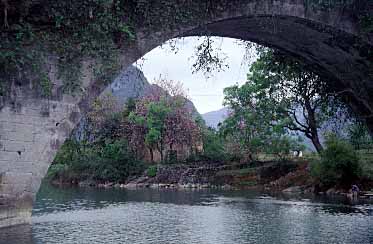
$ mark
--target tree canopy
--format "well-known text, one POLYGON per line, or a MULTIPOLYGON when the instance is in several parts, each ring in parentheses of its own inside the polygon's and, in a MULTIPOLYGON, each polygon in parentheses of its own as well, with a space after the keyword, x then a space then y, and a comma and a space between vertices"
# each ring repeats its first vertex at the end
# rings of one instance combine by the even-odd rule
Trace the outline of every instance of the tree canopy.
POLYGON ((339 105, 336 94, 328 92, 327 82, 296 59, 283 55, 281 52, 265 49, 260 52, 258 60, 252 65, 245 84, 240 87, 236 85, 225 89, 225 104, 233 110, 232 114, 224 124, 225 131, 229 132, 229 128, 242 131, 241 136, 246 144, 256 144, 255 142, 267 144, 267 138, 280 138, 285 134, 291 131, 299 132, 303 134, 311 140, 316 150, 320 153, 323 149, 319 136, 319 130, 326 121, 330 119, 339 105))

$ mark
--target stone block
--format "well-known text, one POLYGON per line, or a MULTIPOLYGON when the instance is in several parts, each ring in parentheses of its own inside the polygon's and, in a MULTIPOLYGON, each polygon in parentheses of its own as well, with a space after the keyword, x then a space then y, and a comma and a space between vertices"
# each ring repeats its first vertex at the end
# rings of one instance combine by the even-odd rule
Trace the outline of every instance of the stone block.
POLYGON ((16 152, 10 152, 4 151, 0 151, 0 161, 5 161, 9 162, 13 161, 14 162, 20 160, 21 156, 16 152))
POLYGON ((41 157, 42 156, 40 151, 38 148, 36 151, 32 150, 21 153, 21 154, 17 162, 37 162, 41 157))
POLYGON ((2 175, 2 185, 10 185, 15 187, 18 186, 30 185, 32 180, 33 175, 32 173, 28 173, 10 172, 6 172, 6 173, 2 175))
POLYGON ((23 142, 31 142, 35 139, 34 138, 33 130, 29 128, 28 129, 26 125, 25 128, 21 127, 18 127, 16 131, 9 131, 5 133, 5 139, 7 140, 23 142))
POLYGON ((19 174, 26 173, 28 174, 29 173, 33 174, 38 172, 39 171, 38 167, 39 169, 38 165, 32 162, 10 162, 8 166, 8 170, 7 172, 19 174))
POLYGON ((0 142, 2 145, 3 150, 7 152, 21 152, 21 153, 26 151, 26 149, 25 142, 11 141, 5 141, 0 140, 0 142))
POLYGON ((8 171, 9 171, 10 167, 10 162, 8 161, 0 161, 0 181, 1 183, 1 178, 2 174, 8 171))

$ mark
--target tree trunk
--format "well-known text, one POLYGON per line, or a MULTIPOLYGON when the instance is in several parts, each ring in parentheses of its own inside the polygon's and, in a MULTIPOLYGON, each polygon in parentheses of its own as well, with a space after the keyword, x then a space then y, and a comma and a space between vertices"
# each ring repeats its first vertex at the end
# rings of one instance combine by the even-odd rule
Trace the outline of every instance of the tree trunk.
MULTIPOLYGON (((172 158, 171 155, 172 153, 172 156, 174 155, 173 146, 174 143, 172 141, 169 145, 169 151, 167 155, 168 155, 168 159, 166 160, 171 160, 169 161, 173 160, 173 157, 172 158)), ((177 158, 177 152, 176 154, 176 160, 177 158)))
POLYGON ((318 135, 317 134, 315 135, 310 136, 312 137, 311 140, 316 150, 319 154, 323 151, 323 147, 321 143, 320 142, 318 135))
POLYGON ((152 164, 154 161, 153 149, 151 148, 149 148, 151 159, 152 164))
POLYGON ((158 151, 160 151, 161 161, 162 163, 163 161, 163 157, 164 159, 163 153, 163 149, 162 148, 158 151))
POLYGON ((311 106, 310 101, 308 98, 304 98, 305 102, 305 108, 307 112, 308 118, 308 124, 310 133, 309 137, 311 140, 317 152, 320 153, 323 151, 323 147, 320 141, 318 133, 318 129, 317 124, 315 111, 311 106))
POLYGON ((159 146, 158 144, 157 149, 160 154, 160 161, 163 162, 164 155, 163 154, 163 148, 162 144, 160 145, 159 146))

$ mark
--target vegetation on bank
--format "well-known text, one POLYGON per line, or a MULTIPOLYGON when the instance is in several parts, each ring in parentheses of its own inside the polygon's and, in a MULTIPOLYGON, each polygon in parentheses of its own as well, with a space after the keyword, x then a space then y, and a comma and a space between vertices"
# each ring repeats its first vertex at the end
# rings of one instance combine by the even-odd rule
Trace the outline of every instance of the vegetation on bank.
MULTIPOLYGON (((130 98, 122 109, 120 108, 113 96, 109 94, 103 96, 95 102, 92 109, 88 115, 86 123, 79 142, 73 138, 66 142, 60 150, 49 171, 48 178, 53 181, 60 181, 68 183, 90 180, 98 182, 110 181, 115 182, 124 182, 132 176, 141 174, 147 166, 159 163, 169 163, 183 161, 200 151, 199 147, 202 142, 202 132, 204 128, 199 117, 192 114, 180 84, 160 79, 157 84, 152 86, 143 97, 135 100, 130 98)), ((149 175, 157 174, 154 168, 149 167, 149 175)))
POLYGON ((129 99, 123 109, 117 106, 114 97, 107 95, 96 101, 87 119, 88 123, 83 139, 79 142, 70 140, 63 146, 51 167, 48 176, 51 181, 74 182, 89 180, 97 182, 114 182, 123 183, 144 173, 149 177, 157 177, 159 165, 196 163, 207 164, 218 163, 228 165, 239 165, 239 178, 251 185, 255 184, 246 178, 259 167, 265 166, 265 161, 276 162, 288 166, 290 161, 294 161, 293 152, 305 151, 305 163, 309 165, 303 171, 321 190, 333 187, 348 189, 353 182, 369 186, 373 181, 373 160, 372 139, 364 123, 356 119, 349 109, 343 105, 338 95, 330 91, 328 83, 301 63, 273 50, 259 49, 259 59, 252 65, 245 84, 241 86, 233 86, 225 89, 225 105, 229 107, 231 113, 219 126, 218 130, 206 127, 201 118, 188 108, 186 96, 180 84, 162 79, 143 97, 135 100, 129 99), (309 140, 315 148, 315 152, 306 152, 303 140, 309 140))
POLYGON ((362 152, 361 148, 372 149, 372 139, 364 123, 356 119, 349 109, 342 101, 338 93, 332 92, 328 82, 298 61, 288 57, 276 50, 260 49, 257 61, 251 66, 247 81, 244 85, 225 88, 225 103, 231 110, 231 114, 220 126, 220 132, 227 138, 233 138, 252 159, 261 154, 269 154, 276 155, 280 158, 287 155, 292 151, 304 150, 298 136, 311 141, 318 157, 314 157, 311 169, 315 184, 322 188, 334 187, 349 188, 352 183, 373 180, 372 175, 362 169, 373 164, 373 155, 369 152, 362 152), (321 141, 322 136, 326 138, 325 143, 321 141), (364 155, 366 160, 359 159, 364 155))
POLYGON ((141 174, 145 168, 145 163, 137 159, 130 150, 127 141, 121 139, 113 140, 107 140, 93 143, 79 142, 73 140, 69 140, 62 146, 48 172, 47 177, 48 178, 53 181, 58 181, 61 183, 77 183, 83 181, 106 182, 123 182, 128 178, 141 174))

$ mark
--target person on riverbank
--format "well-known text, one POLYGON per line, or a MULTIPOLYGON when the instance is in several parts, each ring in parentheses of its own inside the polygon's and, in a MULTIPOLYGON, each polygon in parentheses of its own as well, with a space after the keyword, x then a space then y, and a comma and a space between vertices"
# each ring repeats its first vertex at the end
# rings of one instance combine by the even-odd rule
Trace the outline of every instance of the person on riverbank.
POLYGON ((353 185, 352 186, 351 190, 353 199, 357 199, 358 197, 358 195, 360 191, 359 187, 355 184, 353 185))

